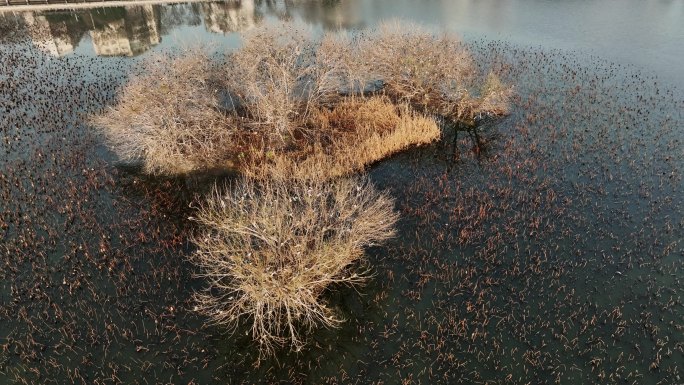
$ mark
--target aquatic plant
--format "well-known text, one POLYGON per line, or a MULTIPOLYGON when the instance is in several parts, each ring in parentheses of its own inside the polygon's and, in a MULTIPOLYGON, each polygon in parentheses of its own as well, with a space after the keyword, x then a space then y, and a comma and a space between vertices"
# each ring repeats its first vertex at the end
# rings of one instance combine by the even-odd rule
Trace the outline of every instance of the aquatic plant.
POLYGON ((244 179, 234 185, 216 189, 201 206, 195 220, 204 228, 195 240, 198 250, 193 257, 208 285, 205 291, 197 294, 198 309, 214 323, 234 328, 247 317, 251 325, 251 334, 264 353, 272 352, 275 347, 288 345, 294 349, 300 349, 305 343, 301 333, 319 326, 335 327, 341 320, 326 304, 322 294, 325 289, 337 284, 360 284, 367 276, 353 269, 364 253, 364 248, 382 242, 393 236, 397 215, 393 210, 393 200, 362 180, 340 180, 333 184, 316 182, 259 181, 244 179))

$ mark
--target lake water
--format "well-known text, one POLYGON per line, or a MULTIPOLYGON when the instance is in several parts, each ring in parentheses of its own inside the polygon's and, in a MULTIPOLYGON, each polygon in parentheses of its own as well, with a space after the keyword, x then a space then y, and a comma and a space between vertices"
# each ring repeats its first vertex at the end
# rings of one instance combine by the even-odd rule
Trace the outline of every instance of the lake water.
POLYGON ((126 384, 323 383, 443 383, 684 384, 684 84, 684 1, 623 0, 570 1, 360 0, 324 1, 302 0, 152 5, 85 10, 0 13, 0 344, 0 383, 122 383, 126 384), (203 319, 193 312, 192 291, 203 286, 184 256, 191 252, 191 205, 220 175, 177 179, 148 178, 118 165, 86 118, 115 101, 116 92, 144 57, 202 43, 218 51, 239 45, 239 32, 276 20, 299 20, 319 31, 364 29, 390 18, 403 18, 461 33, 479 63, 495 66, 516 91, 512 114, 482 130, 486 151, 474 152, 469 137, 446 132, 443 142, 408 151, 371 167, 370 180, 396 197, 401 216, 399 236, 385 247, 368 250, 374 278, 358 291, 344 287, 325 295, 346 322, 339 329, 315 331, 307 349, 255 365, 257 354, 243 327, 234 334, 203 325, 203 319))
POLYGON ((44 43, 46 49, 59 56, 73 52, 81 54, 124 55, 139 54, 149 49, 165 49, 167 39, 176 45, 179 41, 225 41, 213 34, 223 35, 250 28, 268 18, 293 18, 326 30, 367 28, 389 18, 407 19, 459 32, 465 37, 499 39, 526 45, 575 50, 624 64, 630 64, 658 75, 663 82, 684 88, 684 72, 680 63, 684 62, 684 0, 612 0, 590 1, 584 0, 550 1, 517 0, 504 2, 496 0, 414 0, 276 1, 245 0, 225 3, 162 5, 148 5, 139 7, 99 9, 73 12, 63 11, 44 12, 34 15, 27 13, 3 17, 15 19, 17 25, 34 24, 50 29, 51 37, 44 43), (133 46, 109 52, 98 49, 107 40, 123 39, 126 34, 133 46))

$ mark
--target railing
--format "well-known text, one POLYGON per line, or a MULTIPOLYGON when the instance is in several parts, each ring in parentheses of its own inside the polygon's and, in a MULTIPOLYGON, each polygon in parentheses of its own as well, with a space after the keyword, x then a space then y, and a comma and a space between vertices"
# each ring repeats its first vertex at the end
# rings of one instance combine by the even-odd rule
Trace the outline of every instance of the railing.
POLYGON ((88 7, 88 3, 100 7, 125 5, 127 3, 131 3, 131 5, 140 4, 155 4, 200 2, 208 0, 0 0, 0 10, 6 7, 18 7, 25 8, 30 6, 34 6, 37 8, 68 8, 72 6, 80 8, 83 7, 88 7))
POLYGON ((5 6, 18 6, 25 5, 23 6, 34 5, 41 5, 64 4, 78 4, 109 1, 115 1, 113 0, 0 0, 0 7, 5 6))

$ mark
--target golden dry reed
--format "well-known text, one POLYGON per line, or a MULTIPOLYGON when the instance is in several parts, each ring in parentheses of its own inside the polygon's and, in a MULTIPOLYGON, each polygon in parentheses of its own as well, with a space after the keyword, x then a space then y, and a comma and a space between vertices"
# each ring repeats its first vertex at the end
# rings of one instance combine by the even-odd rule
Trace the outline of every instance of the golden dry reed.
POLYGON ((243 166, 243 174, 259 179, 282 179, 329 180, 363 171, 367 166, 412 146, 427 144, 440 138, 441 132, 436 122, 432 119, 414 111, 404 104, 397 106, 384 97, 373 97, 365 99, 350 99, 343 101, 333 109, 318 111, 315 116, 315 123, 326 136, 311 143, 295 146, 293 150, 261 155, 263 157, 243 166))

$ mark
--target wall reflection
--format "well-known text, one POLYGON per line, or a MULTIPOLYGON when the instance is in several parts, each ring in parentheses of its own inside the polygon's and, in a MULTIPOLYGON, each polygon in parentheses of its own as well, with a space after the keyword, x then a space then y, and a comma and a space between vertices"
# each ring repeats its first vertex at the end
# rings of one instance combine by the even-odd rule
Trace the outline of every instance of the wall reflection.
POLYGON ((144 6, 125 8, 123 17, 117 18, 89 31, 96 55, 101 56, 134 56, 146 51, 151 47, 157 44, 161 41, 159 24, 160 24, 159 8, 151 5, 144 6))
POLYGON ((73 28, 73 24, 68 22, 68 20, 53 20, 52 22, 44 15, 36 15, 27 12, 23 14, 23 20, 34 43, 40 48, 56 56, 62 56, 72 52, 80 40, 81 33, 73 28))
POLYGON ((359 2, 346 0, 285 0, 283 4, 286 13, 285 17, 296 17, 310 24, 320 26, 325 30, 355 29, 365 27, 363 9, 359 2))
POLYGON ((58 57, 70 54, 83 42, 90 40, 94 53, 99 56, 135 56, 147 51, 162 41, 162 36, 170 34, 182 27, 198 27, 211 34, 227 34, 244 31, 254 27, 265 19, 287 20, 295 18, 325 30, 350 29, 364 27, 362 10, 355 1, 331 0, 227 0, 229 1, 179 4, 166 4, 74 10, 12 13, 0 13, 0 42, 28 40, 38 48, 58 57))
POLYGON ((238 2, 206 3, 200 3, 200 8, 206 29, 211 32, 224 34, 228 33, 244 31, 253 28, 261 18, 259 13, 256 10, 254 0, 245 0, 238 2))
POLYGON ((252 28, 261 18, 253 0, 223 2, 164 5, 149 5, 65 11, 54 11, 9 13, 0 13, 0 43, 7 42, 29 41, 41 50, 58 57, 72 53, 85 37, 89 37, 95 54, 99 56, 136 56, 148 50, 162 41, 162 36, 181 26, 198 26, 203 24, 206 30, 213 33, 232 33, 252 28))
POLYGON ((143 6, 108 8, 93 10, 84 10, 65 12, 24 12, 16 14, 0 14, 0 24, 4 25, 5 29, 0 28, 0 41, 28 41, 41 50, 58 57, 72 53, 86 36, 90 37, 95 54, 101 56, 134 56, 146 51, 161 41, 160 14, 160 6, 144 5, 143 6))

